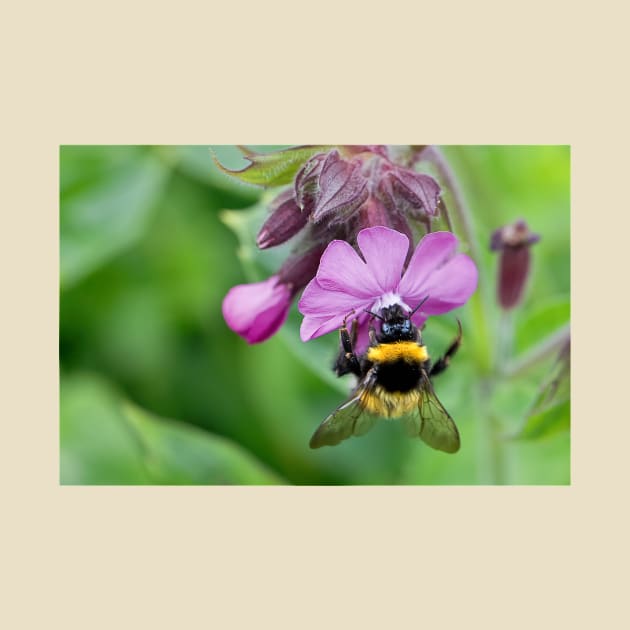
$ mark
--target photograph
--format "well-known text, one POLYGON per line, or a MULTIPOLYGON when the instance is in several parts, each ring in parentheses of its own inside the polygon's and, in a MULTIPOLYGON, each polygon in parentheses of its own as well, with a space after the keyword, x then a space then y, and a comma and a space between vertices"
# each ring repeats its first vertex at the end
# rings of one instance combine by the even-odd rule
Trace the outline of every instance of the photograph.
POLYGON ((61 485, 429 485, 434 486, 571 485, 570 381, 571 147, 562 145, 74 145, 59 146, 60 241, 59 352, 60 395, 59 480, 61 485))

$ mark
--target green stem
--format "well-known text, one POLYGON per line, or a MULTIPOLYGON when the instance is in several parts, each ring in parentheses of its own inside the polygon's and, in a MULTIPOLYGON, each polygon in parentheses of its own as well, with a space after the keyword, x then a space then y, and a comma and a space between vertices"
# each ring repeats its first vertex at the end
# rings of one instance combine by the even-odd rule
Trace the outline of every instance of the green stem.
POLYGON ((493 377, 480 380, 480 392, 481 396, 480 407, 482 414, 480 420, 484 439, 481 448, 481 461, 483 465, 482 480, 487 479, 489 484, 496 485, 502 485, 506 483, 506 459, 502 437, 502 427, 499 419, 493 410, 491 403, 496 384, 493 377))
MULTIPOLYGON (((474 231, 472 215, 470 209, 458 184, 455 175, 443 153, 437 146, 430 146, 421 153, 423 158, 428 160, 434 164, 441 178, 451 193, 454 203, 453 208, 466 243, 470 249, 471 254, 474 260, 479 264, 480 260, 480 249, 474 231)), ((448 226, 452 225, 450 217, 447 210, 445 215, 448 226)), ((446 210, 443 206, 442 210, 446 210)))
MULTIPOLYGON (((509 362, 513 351, 514 327, 514 319, 511 311, 502 310, 497 331, 493 377, 490 382, 490 398, 499 385, 502 368, 509 362)), ((504 427, 499 416, 491 408, 491 402, 489 397, 488 404, 491 429, 490 443, 491 459, 495 484, 505 484, 507 475, 505 446, 502 437, 504 433, 504 427)))
POLYGON ((442 215, 444 218, 447 225, 448 231, 454 232, 453 224, 447 206, 443 203, 441 198, 438 203, 438 206, 442 215))
POLYGON ((514 322, 511 311, 502 310, 500 317, 497 335, 497 339, 495 361, 495 372, 499 374, 503 373, 507 364, 509 363, 513 350, 514 322))
MULTIPOLYGON (((500 421, 492 409, 492 399, 497 383, 498 370, 497 366, 505 363, 511 350, 512 340, 512 323, 508 317, 501 322, 501 328, 494 336, 490 329, 488 290, 482 280, 483 274, 480 274, 479 285, 476 293, 471 300, 471 311, 475 336, 476 355, 480 374, 479 389, 482 430, 484 437, 480 461, 480 475, 492 484, 506 484, 506 455, 501 437, 502 429, 500 421), (493 355, 492 336, 498 341, 493 355)), ((435 167, 441 180, 451 193, 453 216, 472 257, 480 268, 481 262, 481 249, 475 234, 472 214, 455 175, 442 151, 438 147, 432 146, 422 151, 422 158, 431 162, 435 167)), ((447 224, 452 232, 452 220, 445 206, 441 208, 447 224)))

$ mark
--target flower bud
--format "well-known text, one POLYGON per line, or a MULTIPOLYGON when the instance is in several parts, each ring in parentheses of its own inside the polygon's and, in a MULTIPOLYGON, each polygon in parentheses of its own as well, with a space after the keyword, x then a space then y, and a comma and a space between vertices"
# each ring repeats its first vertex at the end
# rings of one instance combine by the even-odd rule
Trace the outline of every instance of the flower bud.
POLYGON ((530 231, 525 221, 519 220, 512 224, 501 227, 492 234, 490 245, 491 251, 501 251, 498 271, 497 296, 500 306, 506 310, 512 309, 521 302, 530 268, 530 246, 540 240, 540 236, 530 231))
POLYGON ((296 177, 295 186, 295 194, 298 205, 304 211, 309 212, 311 222, 318 223, 324 220, 331 224, 345 221, 367 200, 369 193, 366 179, 361 172, 362 161, 348 161, 340 158, 338 151, 334 150, 326 154, 317 155, 310 159, 296 177))
POLYGON ((292 254, 283 264, 278 273, 279 280, 288 286, 292 296, 299 292, 302 288, 308 284, 316 274, 320 261, 321 256, 326 247, 326 243, 320 243, 304 252, 292 254))
POLYGON ((273 335, 282 325, 287 317, 291 301, 291 292, 288 286, 282 283, 277 276, 272 276, 268 280, 258 283, 238 285, 230 289, 223 301, 222 310, 225 321, 230 328, 244 338, 251 344, 262 342, 273 335))
POLYGON ((295 198, 299 207, 307 216, 310 215, 315 205, 316 199, 319 192, 319 178, 322 170, 322 166, 326 159, 328 154, 317 154, 307 161, 297 174, 295 179, 294 186, 295 198))
POLYGON ((390 215, 395 213, 388 213, 387 210, 379 200, 370 196, 370 197, 360 210, 358 215, 360 224, 362 228, 376 226, 380 225, 390 227, 390 215))
POLYGON ((431 176, 415 172, 395 165, 384 173, 377 188, 377 194, 387 207, 400 213, 422 221, 428 224, 438 215, 438 205, 440 197, 440 186, 431 176))
POLYGON ((264 249, 277 246, 285 242, 299 232, 306 224, 309 216, 299 208, 294 198, 292 190, 287 190, 279 195, 271 204, 271 213, 259 231, 257 238, 257 244, 260 249, 264 249))

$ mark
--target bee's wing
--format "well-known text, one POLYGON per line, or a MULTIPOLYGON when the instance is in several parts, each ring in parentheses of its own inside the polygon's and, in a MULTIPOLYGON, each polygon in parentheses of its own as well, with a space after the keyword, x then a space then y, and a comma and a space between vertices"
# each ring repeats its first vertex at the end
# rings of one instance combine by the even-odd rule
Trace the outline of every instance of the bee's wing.
POLYGON ((427 373, 423 369, 420 386, 421 396, 417 409, 401 419, 408 433, 413 436, 418 436, 432 448, 449 453, 456 453, 460 447, 460 438, 458 430, 453 420, 437 397, 427 373))
POLYGON ((313 435, 309 444, 312 449, 324 446, 332 446, 337 444, 353 435, 358 436, 367 433, 377 421, 378 417, 366 412, 361 398, 370 392, 375 383, 374 373, 370 370, 351 398, 341 405, 322 422, 313 435))

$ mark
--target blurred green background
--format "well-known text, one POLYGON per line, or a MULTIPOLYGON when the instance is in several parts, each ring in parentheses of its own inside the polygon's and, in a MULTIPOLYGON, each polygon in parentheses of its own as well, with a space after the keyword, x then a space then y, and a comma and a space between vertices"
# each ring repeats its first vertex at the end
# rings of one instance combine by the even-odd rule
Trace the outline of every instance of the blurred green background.
MULTIPOLYGON (((570 152, 567 146, 443 146, 470 207, 481 253, 479 293, 459 311, 430 319, 423 335, 433 355, 441 353, 456 333, 456 315, 464 324, 464 343, 451 368, 435 381, 436 392, 459 426, 463 448, 455 455, 442 454, 407 436, 396 422, 380 422, 369 435, 315 451, 308 449, 309 438, 322 419, 341 402, 352 386, 352 378, 335 379, 330 369, 339 342, 334 334, 303 345, 298 334, 300 318, 294 303, 288 326, 266 343, 250 346, 226 327, 221 314, 221 301, 232 285, 262 279, 275 270, 288 249, 255 252, 253 239, 264 218, 266 202, 275 194, 240 184, 216 169, 208 146, 65 146, 60 148, 60 477, 63 484, 561 484, 570 483, 569 397, 566 381, 544 405, 538 404, 560 370, 554 353, 511 376, 497 375, 494 360, 501 317, 493 295, 498 257, 487 250, 492 230, 521 217, 543 238, 532 250, 533 267, 525 302, 512 316, 514 365, 568 324, 570 312, 570 152)), ((224 165, 235 168, 245 164, 236 147, 212 147, 224 165)))

